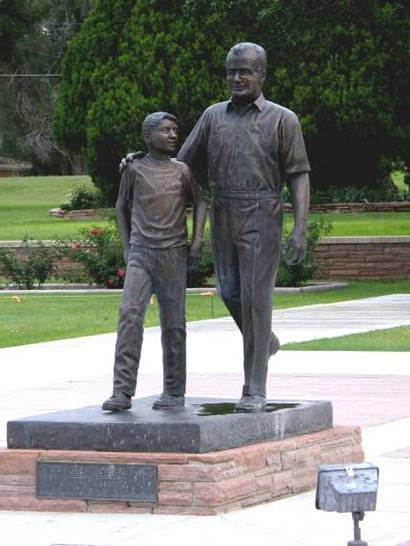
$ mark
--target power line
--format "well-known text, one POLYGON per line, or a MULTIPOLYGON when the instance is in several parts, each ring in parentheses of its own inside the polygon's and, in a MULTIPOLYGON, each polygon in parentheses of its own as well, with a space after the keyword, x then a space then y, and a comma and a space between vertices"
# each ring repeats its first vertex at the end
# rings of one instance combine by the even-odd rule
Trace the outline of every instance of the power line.
POLYGON ((0 77, 7 77, 11 78, 20 77, 59 77, 62 75, 60 74, 0 74, 0 77))

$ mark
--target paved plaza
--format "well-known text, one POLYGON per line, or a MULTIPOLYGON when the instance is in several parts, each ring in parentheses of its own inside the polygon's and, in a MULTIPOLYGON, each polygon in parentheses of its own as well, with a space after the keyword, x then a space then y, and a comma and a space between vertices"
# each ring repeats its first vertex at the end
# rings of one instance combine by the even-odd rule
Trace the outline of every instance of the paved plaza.
MULTIPOLYGON (((381 469, 377 512, 367 514, 361 525, 363 538, 372 546, 410 546, 410 353, 280 351, 271 361, 268 383, 268 397, 278 399, 324 399, 333 401, 335 425, 359 425, 363 427, 365 460, 377 464, 381 469)), ((190 516, 32 513, 26 512, 0 512, 0 546, 140 546, 205 544, 212 541, 216 544, 293 546, 344 546, 353 536, 351 516, 316 511, 313 492, 224 515, 204 517, 190 516)), ((2 377, 0 383, 0 446, 6 446, 6 424, 8 420, 53 411, 100 404, 111 392, 112 370, 115 333, 96 336, 0 349, 2 377)), ((342 303, 317 305, 273 312, 273 328, 283 343, 381 329, 410 324, 410 295, 394 295, 342 303)), ((230 317, 188 324, 188 396, 239 397, 242 383, 241 356, 241 339, 230 317)), ((161 392, 162 379, 159 328, 150 328, 145 333, 137 398, 161 392)))

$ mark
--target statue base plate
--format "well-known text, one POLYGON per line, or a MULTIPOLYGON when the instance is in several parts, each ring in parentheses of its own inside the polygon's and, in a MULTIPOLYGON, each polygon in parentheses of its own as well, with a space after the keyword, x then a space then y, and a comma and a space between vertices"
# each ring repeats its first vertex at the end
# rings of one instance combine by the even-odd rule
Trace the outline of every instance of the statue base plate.
POLYGON ((152 404, 156 397, 133 400, 133 409, 119 413, 104 412, 100 407, 90 407, 29 417, 8 422, 7 429, 8 448, 27 449, 67 450, 122 452, 208 453, 311 433, 331 428, 333 420, 331 401, 268 400, 266 411, 259 413, 234 413, 235 401, 206 398, 188 398, 184 408, 173 410, 152 410, 152 404))

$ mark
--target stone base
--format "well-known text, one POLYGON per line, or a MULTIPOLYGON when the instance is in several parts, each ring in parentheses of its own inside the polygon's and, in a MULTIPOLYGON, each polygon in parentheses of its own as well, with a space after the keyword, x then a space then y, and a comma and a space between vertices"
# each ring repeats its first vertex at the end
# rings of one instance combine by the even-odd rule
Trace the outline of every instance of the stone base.
POLYGON ((204 453, 218 451, 320 431, 332 427, 333 422, 331 401, 290 400, 267 400, 266 411, 258 413, 235 413, 235 401, 206 398, 187 398, 185 407, 168 411, 153 410, 152 405, 156 397, 147 397, 133 401, 132 410, 118 413, 104 412, 100 406, 82 408, 23 418, 7 422, 7 446, 12 449, 69 450, 113 452, 143 452, 204 453))
POLYGON ((316 482, 316 464, 363 462, 360 428, 339 427, 286 439, 203 454, 177 453, 148 453, 6 449, 0 450, 0 510, 14 510, 78 512, 150 513, 173 514, 212 515, 246 507, 300 493, 314 487, 316 482), (158 477, 158 498, 156 502, 148 503, 117 501, 73 500, 67 499, 40 499, 36 497, 36 468, 38 462, 145 464, 156 465, 158 477))

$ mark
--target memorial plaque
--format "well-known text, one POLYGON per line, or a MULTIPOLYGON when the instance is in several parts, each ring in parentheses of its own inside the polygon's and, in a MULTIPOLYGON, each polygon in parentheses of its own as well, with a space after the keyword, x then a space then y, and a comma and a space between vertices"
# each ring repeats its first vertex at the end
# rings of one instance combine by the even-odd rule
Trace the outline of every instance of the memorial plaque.
POLYGON ((157 466, 153 465, 135 464, 109 464, 50 462, 37 462, 37 480, 36 497, 41 498, 122 501, 145 502, 156 502, 158 494, 157 466))

